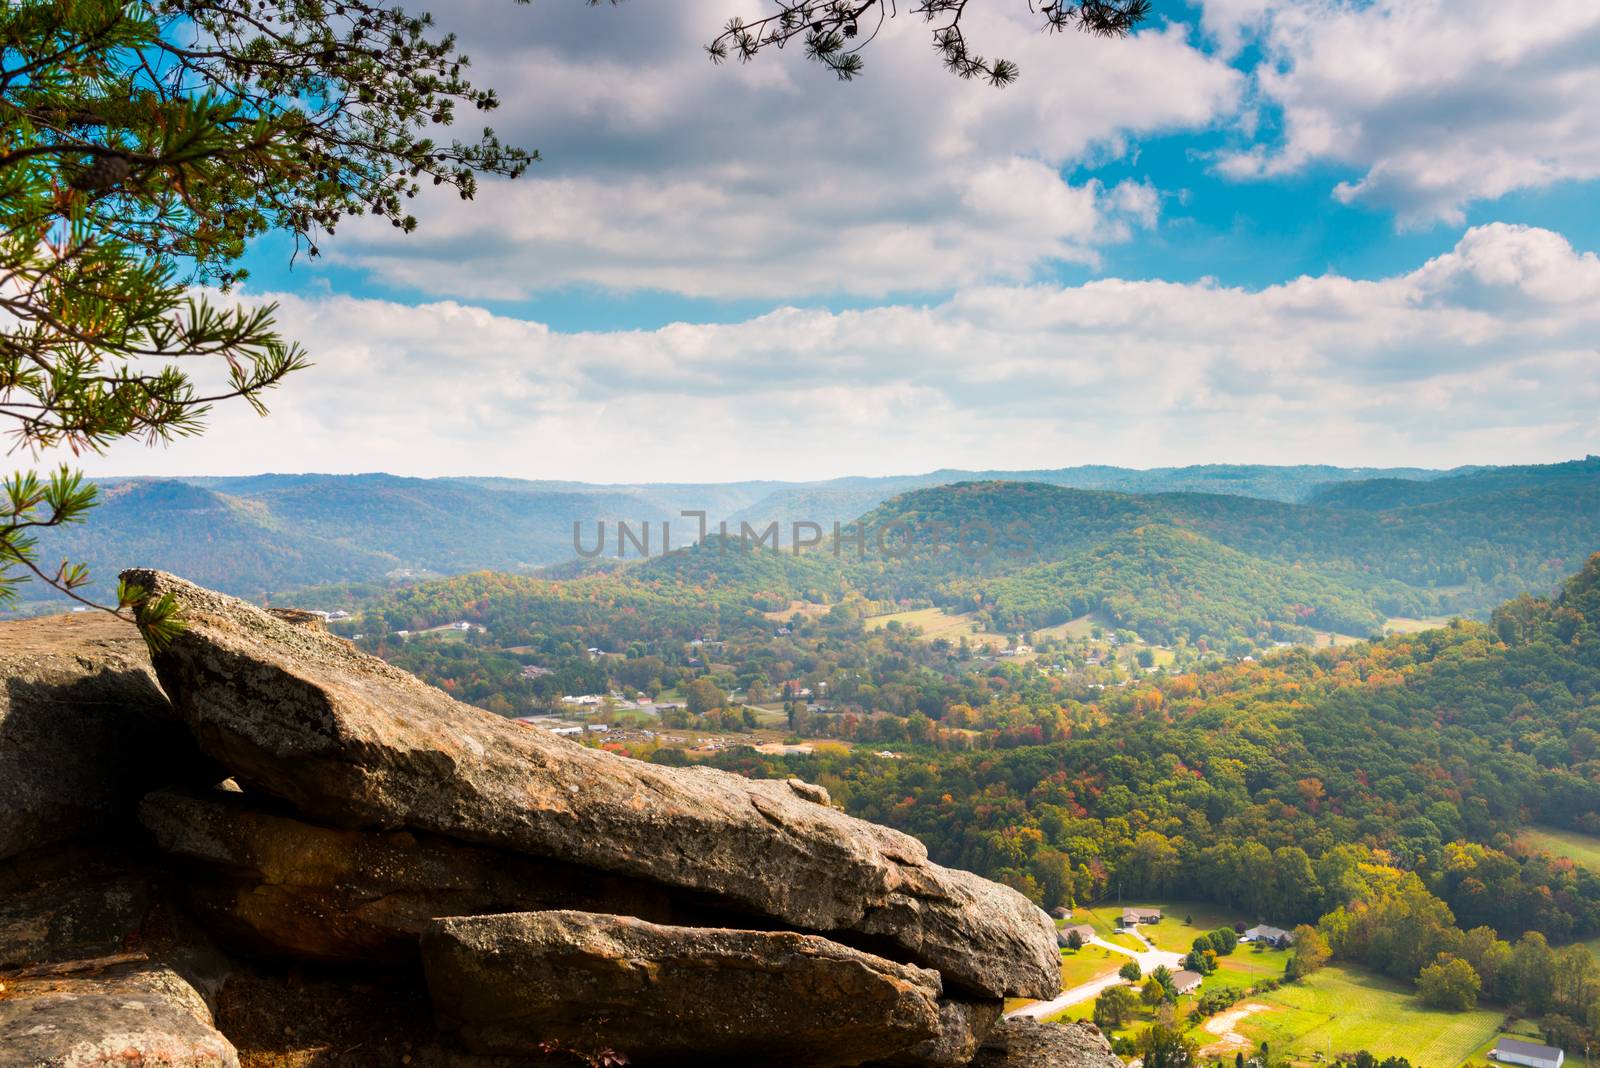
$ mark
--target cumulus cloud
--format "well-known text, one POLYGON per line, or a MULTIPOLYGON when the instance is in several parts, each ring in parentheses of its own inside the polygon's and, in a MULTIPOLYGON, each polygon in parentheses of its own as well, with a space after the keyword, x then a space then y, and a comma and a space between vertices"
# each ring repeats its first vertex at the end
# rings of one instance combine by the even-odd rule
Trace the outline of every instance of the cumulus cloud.
POLYGON ((1338 200, 1393 210, 1403 228, 1462 221, 1466 204, 1560 181, 1600 178, 1600 62, 1600 7, 1591 0, 1555 0, 1532 7, 1491 0, 1203 0, 1202 25, 1228 54, 1248 40, 1258 41, 1263 55, 1251 76, 1255 104, 1281 112, 1281 136, 1226 154, 1219 163, 1223 173, 1237 177, 1270 178, 1324 161, 1351 166, 1360 176, 1333 189, 1338 200))
POLYGON ((282 388, 266 421, 236 405, 220 410, 207 437, 153 452, 124 444, 89 466, 99 473, 234 473, 260 469, 498 475, 631 481, 784 478, 923 471, 944 466, 1018 468, 1103 463, 1144 466, 1212 461, 1454 464, 1546 460, 1600 450, 1594 413, 1600 406, 1600 260, 1549 231, 1497 224, 1469 230, 1450 252, 1389 278, 1304 277, 1260 290, 1109 278, 1080 285, 988 285, 965 288, 943 303, 837 312, 786 308, 733 324, 674 324, 656 330, 565 333, 450 301, 414 306, 348 297, 280 296, 282 326, 309 345, 318 364, 282 388))
POLYGON ((1145 182, 1066 181, 1063 167, 1123 156, 1133 136, 1207 126, 1233 112, 1244 78, 1223 60, 1205 53, 1182 25, 1155 26, 1121 42, 1043 32, 1025 5, 985 5, 968 15, 968 34, 986 52, 1020 61, 1024 79, 1006 91, 954 78, 940 67, 921 20, 903 14, 873 42, 864 78, 846 86, 794 52, 765 55, 750 65, 710 65, 701 46, 730 13, 759 9, 748 0, 701 0, 592 9, 576 4, 546 4, 512 12, 499 0, 468 0, 448 12, 481 81, 496 87, 507 104, 493 119, 502 136, 541 148, 545 160, 522 182, 488 183, 475 203, 430 196, 419 205, 423 231, 400 239, 384 224, 350 227, 324 246, 330 256, 439 297, 513 299, 572 284, 666 291, 700 297, 789 299, 816 295, 930 292, 982 281, 1027 279, 1049 262, 1097 263, 1097 250, 1156 223, 1160 196, 1145 182))

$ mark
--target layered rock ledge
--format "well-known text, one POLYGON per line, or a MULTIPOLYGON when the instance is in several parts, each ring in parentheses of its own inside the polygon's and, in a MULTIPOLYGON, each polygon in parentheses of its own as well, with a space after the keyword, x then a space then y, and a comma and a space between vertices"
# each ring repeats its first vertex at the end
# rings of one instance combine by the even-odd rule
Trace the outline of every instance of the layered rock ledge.
POLYGON ((800 1066, 858 1064, 884 1057, 939 1034, 938 973, 885 960, 813 935, 671 927, 626 917, 560 911, 444 919, 432 924, 422 939, 424 966, 435 1004, 445 1025, 459 1029, 469 1048, 480 1053, 513 1053, 549 1039, 581 1049, 612 1045, 640 1064, 782 1063, 800 1066))
POLYGON ((1048 919, 1013 890, 932 863, 916 840, 836 811, 824 789, 798 781, 753 781, 707 769, 668 769, 602 753, 463 705, 287 612, 269 613, 152 571, 127 577, 181 604, 186 630, 152 662, 137 631, 117 620, 84 614, 0 626, 0 1011, 0 1066, 231 1068, 500 1068, 631 1063, 851 1065, 951 1068, 972 1064, 1116 1068, 1104 1039, 1091 1029, 999 1021, 1002 996, 1054 994, 1058 960, 1048 919))
POLYGON ((666 769, 583 747, 465 705, 327 633, 293 626, 251 605, 157 571, 131 570, 122 576, 158 596, 171 593, 184 614, 185 630, 153 658, 159 679, 200 746, 247 785, 282 799, 317 821, 352 828, 420 830, 690 891, 799 929, 869 940, 881 952, 940 972, 946 984, 985 997, 1052 997, 1060 984, 1053 930, 1044 914, 1014 890, 932 864, 920 843, 906 835, 847 816, 786 782, 753 781, 711 769, 666 769))

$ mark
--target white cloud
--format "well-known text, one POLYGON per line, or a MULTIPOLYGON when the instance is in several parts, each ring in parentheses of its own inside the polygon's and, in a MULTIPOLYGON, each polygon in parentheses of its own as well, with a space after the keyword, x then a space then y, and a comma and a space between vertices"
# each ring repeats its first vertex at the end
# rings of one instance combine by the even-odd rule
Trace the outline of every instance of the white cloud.
POLYGON ((431 294, 469 299, 518 297, 577 283, 620 290, 655 289, 701 297, 797 298, 810 295, 927 292, 980 281, 1025 279, 1049 261, 1096 262, 1096 250, 1156 221, 1160 199, 1147 185, 1064 181, 1062 167, 1122 156, 1132 135, 1206 126, 1233 111, 1243 77, 1194 45, 1182 26, 1156 27, 1121 42, 1043 33, 1024 5, 974 6, 967 33, 987 53, 1019 60, 1024 78, 1006 91, 956 79, 939 66, 923 22, 906 12, 871 45, 863 79, 845 86, 792 50, 718 67, 707 62, 702 45, 729 14, 751 0, 703 0, 591 10, 577 4, 546 4, 512 12, 499 0, 475 0, 452 7, 447 22, 461 31, 478 79, 497 88, 507 104, 493 119, 502 136, 541 148, 545 160, 517 184, 487 183, 474 204, 445 197, 423 197, 421 233, 398 238, 386 224, 349 226, 323 247, 329 256, 431 294))
POLYGON ((1227 155, 1219 162, 1223 173, 1238 177, 1266 177, 1292 173, 1320 160, 1355 167, 1361 175, 1334 188, 1337 199, 1392 209, 1403 227, 1462 221, 1465 205, 1556 182, 1600 178, 1600 6, 1592 0, 1556 0, 1533 7, 1490 0, 1204 0, 1203 26, 1229 52, 1254 36, 1264 53, 1251 78, 1259 102, 1282 110, 1281 139, 1270 146, 1257 144, 1227 155))
POLYGON ((1467 231, 1454 249, 1404 274, 1377 280, 1309 276, 1256 291, 1214 285, 1108 279, 1078 286, 998 285, 968 288, 942 304, 837 312, 784 309, 731 325, 677 323, 657 330, 565 334, 449 301, 415 307, 347 297, 280 297, 282 326, 309 345, 318 364, 282 388, 266 421, 233 404, 220 410, 207 437, 154 452, 126 444, 88 465, 98 473, 234 473, 267 469, 639 480, 712 480, 1106 463, 1144 466, 1212 461, 1438 465, 1546 460, 1600 451, 1600 260, 1548 231, 1496 224, 1467 231))

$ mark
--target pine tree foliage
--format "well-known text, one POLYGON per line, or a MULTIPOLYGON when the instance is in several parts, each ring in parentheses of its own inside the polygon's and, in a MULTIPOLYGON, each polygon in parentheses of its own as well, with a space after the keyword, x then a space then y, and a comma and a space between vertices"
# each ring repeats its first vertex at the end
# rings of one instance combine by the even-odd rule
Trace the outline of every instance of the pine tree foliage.
MULTIPOLYGON (((876 38, 896 8, 885 0, 772 0, 773 13, 753 20, 733 16, 706 49, 715 63, 734 57, 746 63, 763 51, 799 42, 806 57, 827 67, 841 80, 853 80, 863 69, 862 50, 876 38)), ((985 57, 972 49, 962 27, 971 0, 917 0, 908 11, 929 26, 934 48, 946 68, 963 79, 979 79, 997 87, 1009 86, 1021 73, 1015 61, 985 57)), ((1066 0, 1029 0, 1027 8, 1047 33, 1075 30, 1099 37, 1124 37, 1149 15, 1150 0, 1084 0, 1075 4, 1066 0)))
MULTIPOLYGON (((309 363, 307 352, 277 332, 272 305, 252 306, 222 296, 245 275, 237 266, 249 240, 270 231, 285 231, 308 256, 345 218, 373 214, 408 232, 417 225, 404 206, 427 181, 472 197, 480 172, 516 178, 537 156, 502 144, 488 128, 476 141, 440 143, 432 135, 453 122, 458 109, 491 110, 497 98, 464 80, 467 58, 430 21, 379 0, 19 0, 0 8, 0 409, 15 450, 98 452, 125 438, 154 444, 200 433, 214 404, 239 400, 264 413, 263 394, 309 363)), ((11 599, 27 573, 79 599, 89 575, 80 565, 40 563, 33 532, 82 520, 95 501, 95 489, 65 467, 45 480, 25 471, 8 480, 0 505, 0 603, 11 599)), ((124 588, 119 606, 159 630, 163 610, 124 588)))

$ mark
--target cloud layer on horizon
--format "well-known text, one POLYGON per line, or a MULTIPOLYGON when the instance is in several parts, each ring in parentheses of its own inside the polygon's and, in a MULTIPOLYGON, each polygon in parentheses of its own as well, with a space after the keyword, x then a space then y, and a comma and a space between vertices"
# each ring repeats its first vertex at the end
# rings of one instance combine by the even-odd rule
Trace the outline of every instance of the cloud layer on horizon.
POLYGON ((1472 229, 1447 253, 1390 278, 1305 277, 1262 289, 1110 279, 1076 285, 969 286, 942 303, 837 312, 786 308, 730 325, 676 323, 656 330, 567 333, 452 301, 413 306, 341 296, 261 295, 280 302, 283 330, 309 346, 316 364, 270 398, 274 415, 262 421, 237 404, 219 410, 206 437, 153 451, 123 444, 86 464, 92 474, 232 473, 274 470, 506 475, 614 481, 809 478, 964 468, 1030 468, 1092 463, 1150 466, 1204 462, 1317 462, 1370 465, 1539 461, 1600 452, 1600 259, 1547 230, 1496 224, 1472 229))

